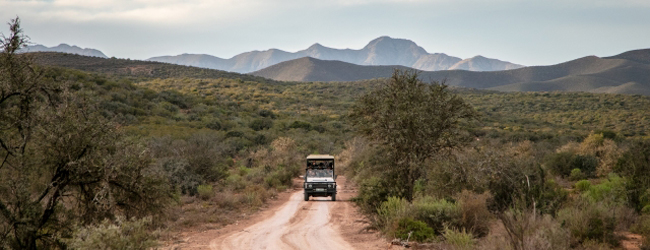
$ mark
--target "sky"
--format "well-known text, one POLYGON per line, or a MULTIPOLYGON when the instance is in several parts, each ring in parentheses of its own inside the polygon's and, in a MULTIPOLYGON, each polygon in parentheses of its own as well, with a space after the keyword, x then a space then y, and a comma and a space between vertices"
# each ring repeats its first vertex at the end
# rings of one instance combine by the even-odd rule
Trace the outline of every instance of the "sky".
MULTIPOLYGON (((412 40, 430 53, 442 53, 463 58, 479 55, 529 66, 555 64, 589 55, 612 56, 629 50, 650 48, 650 0, 111 0, 0 0, 0 21, 6 23, 16 16, 20 17, 24 32, 35 45, 55 46, 61 43, 100 50, 110 57, 138 59, 186 53, 205 54, 228 58, 244 52, 274 48, 292 52, 304 49, 315 43, 334 48, 362 49, 369 41, 381 36, 387 36, 412 40)), ((8 34, 8 25, 3 25, 0 30, 4 34, 8 34)))

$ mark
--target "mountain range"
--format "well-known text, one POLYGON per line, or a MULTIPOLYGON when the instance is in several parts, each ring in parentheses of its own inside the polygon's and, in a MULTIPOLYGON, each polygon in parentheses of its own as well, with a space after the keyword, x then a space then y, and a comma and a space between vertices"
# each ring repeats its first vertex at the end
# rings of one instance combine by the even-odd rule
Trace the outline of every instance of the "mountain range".
MULTIPOLYGON (((626 52, 615 56, 601 58, 594 56, 589 56, 558 64, 546 66, 534 66, 508 70, 481 72, 462 70, 423 71, 419 74, 422 80, 446 80, 446 84, 453 86, 504 91, 574 91, 637 94, 650 95, 650 49, 643 49, 626 52)), ((386 77, 390 76, 395 68, 408 69, 402 66, 368 66, 356 65, 341 61, 323 60, 312 58, 302 58, 280 63, 264 69, 251 73, 252 75, 284 81, 352 81, 386 77)))
POLYGON ((304 50, 292 53, 276 49, 261 51, 253 51, 239 54, 229 59, 225 59, 205 54, 185 54, 174 56, 167 56, 153 57, 146 60, 152 61, 214 69, 243 73, 247 73, 259 70, 282 62, 305 57, 310 57, 323 60, 335 60, 360 65, 398 65, 428 71, 462 69, 472 71, 489 71, 513 69, 520 68, 524 66, 494 59, 477 56, 466 59, 450 56, 443 53, 437 53, 431 54, 412 41, 404 39, 397 39, 386 36, 382 36, 369 42, 365 47, 359 50, 347 49, 336 49, 323 46, 317 43, 304 50))
POLYGON ((21 50, 22 53, 29 52, 58 52, 88 56, 104 58, 109 58, 105 54, 100 51, 95 49, 85 48, 81 48, 77 46, 72 46, 63 43, 53 47, 48 47, 41 45, 32 45, 22 49, 21 50))

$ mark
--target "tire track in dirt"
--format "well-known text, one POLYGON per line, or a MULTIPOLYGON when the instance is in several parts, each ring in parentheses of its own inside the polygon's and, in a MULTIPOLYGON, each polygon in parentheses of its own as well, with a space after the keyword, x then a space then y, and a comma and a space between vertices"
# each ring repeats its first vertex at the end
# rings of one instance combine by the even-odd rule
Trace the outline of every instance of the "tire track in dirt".
POLYGON ((355 249, 352 245, 345 240, 332 222, 332 209, 340 202, 331 202, 329 198, 313 197, 308 202, 304 201, 303 193, 301 189, 293 193, 288 201, 270 217, 263 220, 238 232, 233 232, 212 240, 210 244, 210 249, 355 249))
POLYGON ((271 204, 269 209, 252 216, 249 220, 238 222, 220 229, 210 230, 199 232, 185 232, 182 240, 166 246, 162 249, 287 249, 384 249, 388 246, 385 240, 381 239, 377 233, 364 230, 367 226, 367 222, 350 200, 356 193, 356 188, 347 182, 344 176, 337 177, 338 193, 336 202, 332 202, 329 197, 312 197, 310 201, 304 201, 301 180, 295 180, 293 192, 280 194, 281 203, 271 204))

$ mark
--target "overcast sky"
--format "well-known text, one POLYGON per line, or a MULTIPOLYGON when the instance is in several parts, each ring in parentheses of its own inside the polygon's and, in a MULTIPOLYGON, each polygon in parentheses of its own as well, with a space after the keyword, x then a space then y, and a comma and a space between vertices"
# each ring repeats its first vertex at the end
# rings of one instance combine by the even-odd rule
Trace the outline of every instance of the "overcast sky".
MULTIPOLYGON (((63 43, 102 50, 106 55, 121 58, 144 59, 155 56, 189 53, 207 54, 227 58, 246 51, 275 48, 293 52, 303 49, 317 42, 327 47, 360 49, 373 39, 384 35, 412 40, 430 53, 442 53, 463 58, 481 55, 526 65, 544 65, 553 64, 589 55, 608 56, 635 49, 650 48, 650 0, 326 0, 73 0, 0 0, 0 19, 5 23, 16 16, 21 18, 24 31, 34 43, 53 46, 63 43)), ((8 29, 5 24, 0 31, 7 35, 8 29)))

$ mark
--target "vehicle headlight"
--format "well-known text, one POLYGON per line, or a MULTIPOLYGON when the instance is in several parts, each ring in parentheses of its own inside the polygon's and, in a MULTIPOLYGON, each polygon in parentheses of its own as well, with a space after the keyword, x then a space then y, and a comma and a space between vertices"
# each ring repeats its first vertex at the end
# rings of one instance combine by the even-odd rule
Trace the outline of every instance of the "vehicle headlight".
POLYGON ((312 184, 308 184, 308 188, 312 188, 312 184))
POLYGON ((334 185, 330 184, 329 183, 328 188, 332 188, 332 186, 334 185))

